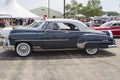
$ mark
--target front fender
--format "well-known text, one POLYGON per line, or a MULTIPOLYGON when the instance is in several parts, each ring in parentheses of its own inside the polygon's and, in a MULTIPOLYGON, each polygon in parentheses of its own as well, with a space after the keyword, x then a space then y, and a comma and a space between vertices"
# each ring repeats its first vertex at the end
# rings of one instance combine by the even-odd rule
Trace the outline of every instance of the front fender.
POLYGON ((12 35, 11 33, 9 37, 10 43, 11 45, 15 45, 18 41, 22 41, 31 40, 33 39, 31 38, 36 39, 36 35, 35 37, 34 34, 30 34, 18 33, 12 33, 12 35))

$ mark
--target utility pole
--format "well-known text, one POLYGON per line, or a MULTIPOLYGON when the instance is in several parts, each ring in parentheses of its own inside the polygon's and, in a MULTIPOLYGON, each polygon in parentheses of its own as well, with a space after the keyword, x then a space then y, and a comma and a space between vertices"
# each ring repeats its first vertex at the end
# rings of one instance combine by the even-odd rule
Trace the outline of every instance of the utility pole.
POLYGON ((48 0, 48 18, 50 18, 50 0, 48 0))
POLYGON ((66 1, 64 0, 64 10, 63 15, 64 13, 64 19, 65 17, 65 7, 66 1))
POLYGON ((119 5, 119 17, 120 15, 120 3, 119 5))

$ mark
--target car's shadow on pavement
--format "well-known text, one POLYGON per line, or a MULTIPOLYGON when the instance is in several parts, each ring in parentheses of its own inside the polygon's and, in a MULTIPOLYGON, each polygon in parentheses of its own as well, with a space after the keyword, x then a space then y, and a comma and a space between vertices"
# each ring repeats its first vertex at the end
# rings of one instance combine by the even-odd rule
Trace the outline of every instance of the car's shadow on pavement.
POLYGON ((113 38, 115 39, 120 39, 120 36, 116 36, 116 37, 113 38))
POLYGON ((47 52, 49 51, 45 52, 32 52, 32 54, 26 57, 19 57, 15 52, 11 51, 5 51, 0 53, 0 60, 51 60, 66 59, 79 59, 94 58, 101 58, 106 57, 117 56, 113 53, 105 50, 101 50, 95 55, 88 55, 83 53, 83 51, 51 51, 47 52))

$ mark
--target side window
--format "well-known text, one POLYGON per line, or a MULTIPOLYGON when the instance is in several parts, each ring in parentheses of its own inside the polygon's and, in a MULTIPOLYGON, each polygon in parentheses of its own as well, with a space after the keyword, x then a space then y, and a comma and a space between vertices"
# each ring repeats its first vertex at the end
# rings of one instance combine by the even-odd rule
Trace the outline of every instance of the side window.
POLYGON ((38 22, 37 24, 33 26, 35 28, 41 25, 42 23, 43 22, 38 22))
POLYGON ((79 31, 79 30, 75 25, 68 23, 57 23, 49 22, 46 28, 44 29, 47 30, 59 30, 72 31, 79 31))
POLYGON ((119 28, 120 26, 120 21, 118 24, 119 28))
POLYGON ((75 25, 68 23, 63 23, 67 26, 68 26, 70 31, 79 31, 79 30, 75 25))
POLYGON ((41 24, 41 29, 44 30, 45 30, 48 24, 48 22, 45 22, 41 24))
POLYGON ((111 26, 118 26, 118 23, 115 23, 111 26))
POLYGON ((55 23, 53 25, 53 30, 59 30, 59 26, 55 23))
POLYGON ((59 30, 59 26, 55 23, 48 23, 47 28, 46 26, 46 30, 59 30))

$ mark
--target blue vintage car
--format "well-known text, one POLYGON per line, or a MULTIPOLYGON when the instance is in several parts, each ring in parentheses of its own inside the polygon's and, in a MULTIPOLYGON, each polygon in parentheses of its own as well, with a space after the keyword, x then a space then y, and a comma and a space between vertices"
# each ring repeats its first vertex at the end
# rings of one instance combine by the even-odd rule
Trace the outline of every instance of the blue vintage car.
POLYGON ((38 28, 22 29, 14 29, 10 32, 9 37, 5 39, 3 47, 8 50, 15 50, 18 55, 21 56, 27 56, 33 51, 43 51, 60 50, 76 50, 83 49, 85 53, 92 55, 97 53, 99 49, 104 48, 110 48, 117 47, 114 40, 113 40, 111 32, 108 37, 108 35, 100 31, 90 30, 85 24, 81 22, 76 20, 66 19, 48 19, 42 23, 38 28))

